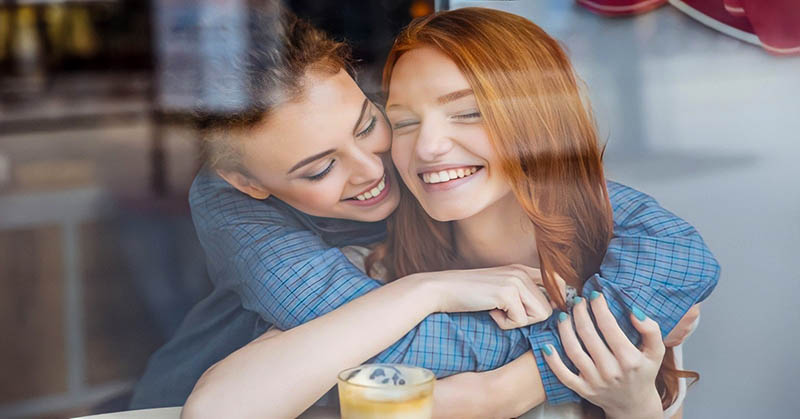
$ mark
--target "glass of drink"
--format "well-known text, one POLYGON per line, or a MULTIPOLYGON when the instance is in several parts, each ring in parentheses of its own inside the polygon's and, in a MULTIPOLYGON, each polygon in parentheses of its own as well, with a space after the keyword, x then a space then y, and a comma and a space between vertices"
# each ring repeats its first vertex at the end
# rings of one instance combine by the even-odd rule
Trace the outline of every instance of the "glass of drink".
POLYGON ((433 400, 433 392, 435 377, 431 371, 423 368, 398 364, 368 364, 342 371, 338 377, 338 389, 342 419, 368 419, 387 418, 428 419, 432 418, 433 400))

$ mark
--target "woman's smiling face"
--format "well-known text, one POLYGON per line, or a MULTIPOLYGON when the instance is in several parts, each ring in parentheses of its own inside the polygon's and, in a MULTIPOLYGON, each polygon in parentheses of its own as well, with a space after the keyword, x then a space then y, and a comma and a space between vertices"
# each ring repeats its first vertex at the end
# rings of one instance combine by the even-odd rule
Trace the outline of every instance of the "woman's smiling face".
POLYGON ((259 199, 273 195, 301 211, 317 216, 364 221, 379 221, 389 216, 399 204, 399 194, 388 154, 391 143, 390 131, 380 110, 367 99, 351 77, 343 70, 334 75, 309 73, 305 78, 304 93, 297 99, 279 106, 270 114, 265 122, 243 132, 241 142, 242 165, 247 173, 220 172, 226 180, 241 191, 259 199))
POLYGON ((499 161, 490 141, 470 85, 455 63, 437 48, 421 47, 404 53, 396 62, 392 72, 387 103, 387 114, 393 127, 392 158, 401 177, 427 213, 439 222, 465 219, 478 214, 512 192, 502 173, 499 161))

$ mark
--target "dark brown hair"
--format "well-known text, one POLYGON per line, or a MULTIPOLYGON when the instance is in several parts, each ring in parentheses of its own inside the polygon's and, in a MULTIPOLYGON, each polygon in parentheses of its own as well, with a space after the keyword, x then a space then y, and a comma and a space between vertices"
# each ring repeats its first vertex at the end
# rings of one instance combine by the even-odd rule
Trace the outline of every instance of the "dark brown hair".
POLYGON ((343 69, 352 74, 349 47, 345 43, 337 41, 280 5, 278 1, 262 1, 248 2, 245 28, 233 27, 224 29, 234 31, 246 31, 248 42, 244 56, 232 64, 235 76, 247 83, 245 100, 233 92, 229 97, 225 97, 225 88, 215 89, 222 92, 223 97, 215 99, 222 111, 198 109, 196 113, 203 141, 203 152, 210 166, 217 169, 244 171, 240 164, 239 133, 265 120, 274 109, 284 103, 298 99, 304 92, 305 75, 310 71, 317 71, 332 75, 343 69))

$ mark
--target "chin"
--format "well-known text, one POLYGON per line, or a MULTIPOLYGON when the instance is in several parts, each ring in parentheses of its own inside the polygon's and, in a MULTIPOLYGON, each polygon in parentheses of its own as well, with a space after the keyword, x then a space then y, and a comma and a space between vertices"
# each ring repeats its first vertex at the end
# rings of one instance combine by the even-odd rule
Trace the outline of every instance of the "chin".
POLYGON ((425 208, 427 214, 435 220, 441 222, 458 221, 474 216, 475 212, 472 208, 449 207, 451 208, 438 208, 434 209, 425 208))

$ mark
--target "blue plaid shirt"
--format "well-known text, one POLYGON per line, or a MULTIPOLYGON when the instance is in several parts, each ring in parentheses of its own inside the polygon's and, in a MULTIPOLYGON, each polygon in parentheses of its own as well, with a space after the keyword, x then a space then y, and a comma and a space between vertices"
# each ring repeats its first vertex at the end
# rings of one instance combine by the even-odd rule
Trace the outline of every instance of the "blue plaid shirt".
MULTIPOLYGON (((385 237, 385 224, 326 219, 308 216, 271 197, 265 201, 255 200, 239 192, 209 170, 203 170, 194 181, 190 193, 192 214, 199 238, 206 252, 209 272, 215 287, 233 291, 239 296, 245 309, 255 312, 268 323, 285 331, 322 315, 382 285, 351 264, 336 246, 370 243, 385 237)), ((654 199, 631 188, 612 182, 607 182, 614 214, 614 234, 599 273, 585 283, 583 294, 596 290, 604 292, 612 311, 631 340, 638 344, 640 337, 628 318, 629 307, 636 305, 660 324, 664 336, 670 331, 691 306, 707 297, 719 279, 719 265, 695 229, 658 205, 654 199)), ((552 344, 568 362, 558 337, 555 316, 539 324, 512 330, 500 330, 486 312, 473 313, 437 313, 429 316, 401 339, 375 357, 372 361, 413 364, 431 369, 439 378, 465 371, 483 371, 500 367, 533 348, 548 400, 551 404, 581 399, 559 381, 544 361, 539 350, 546 343, 552 344)))

